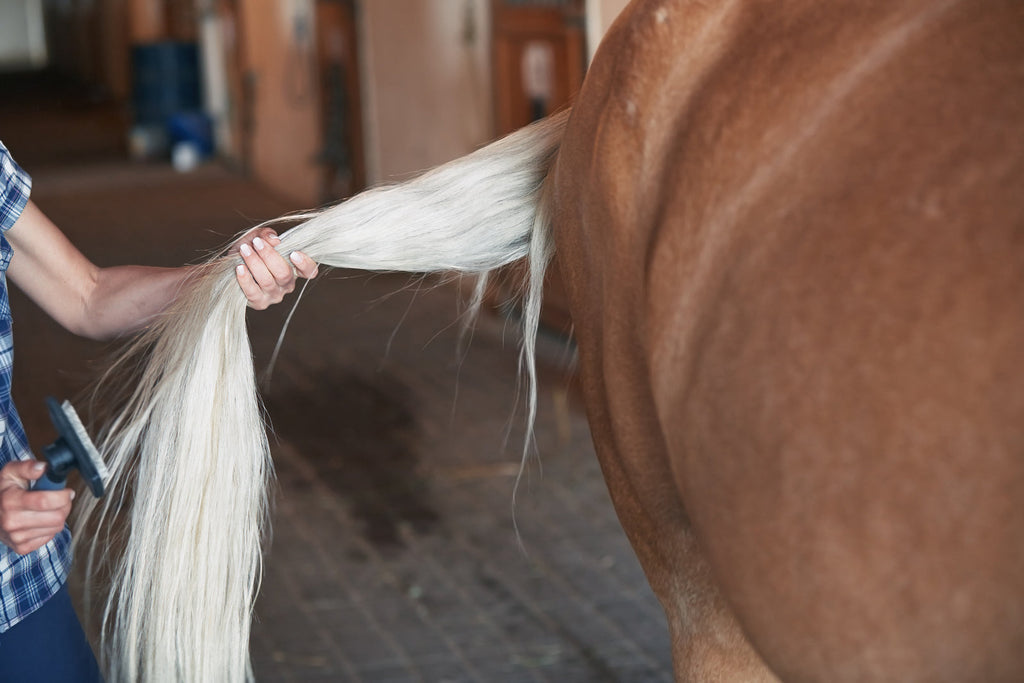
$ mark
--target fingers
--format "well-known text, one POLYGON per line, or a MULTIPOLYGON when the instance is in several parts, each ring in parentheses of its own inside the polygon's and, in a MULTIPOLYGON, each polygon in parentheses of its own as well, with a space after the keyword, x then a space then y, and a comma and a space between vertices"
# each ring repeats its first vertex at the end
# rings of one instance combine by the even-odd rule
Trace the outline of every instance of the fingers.
POLYGON ((290 260, 295 266, 300 276, 306 279, 311 279, 317 276, 318 272, 318 268, 317 263, 301 252, 297 251, 293 251, 289 256, 290 260))
POLYGON ((0 488, 5 488, 10 485, 15 485, 23 489, 27 489, 31 483, 41 477, 45 471, 47 465, 41 461, 33 460, 21 460, 9 462, 0 469, 0 488))
POLYGON ((5 543, 17 553, 21 555, 25 555, 39 549, 47 543, 62 530, 63 526, 51 531, 30 539, 17 541, 11 541, 11 543, 5 543))
POLYGON ((62 513, 66 516, 65 507, 69 513, 71 504, 75 496, 74 490, 65 488, 58 490, 22 491, 19 503, 20 508, 28 513, 37 513, 42 516, 53 512, 62 513))
POLYGON ((311 278, 316 276, 318 268, 316 263, 300 252, 292 252, 289 256, 291 263, 275 249, 282 241, 271 228, 263 228, 249 232, 237 246, 238 253, 244 262, 236 267, 236 278, 251 308, 261 310, 281 301, 285 295, 294 290, 296 277, 311 278))
POLYGON ((240 252, 252 278, 262 289, 283 288, 294 286, 294 274, 289 264, 274 248, 281 241, 275 237, 266 240, 258 236, 253 239, 251 244, 244 243, 240 245, 240 252))
POLYGON ((0 541, 20 554, 26 554, 42 546, 62 529, 71 510, 71 502, 74 497, 74 491, 67 489, 56 491, 31 491, 26 489, 29 483, 41 475, 46 467, 38 468, 42 463, 26 461, 7 464, 0 472, 0 541))
POLYGON ((64 519, 58 523, 47 525, 36 525, 29 528, 8 532, 4 529, 0 529, 0 541, 20 555, 24 555, 38 549, 47 543, 64 528, 64 519))

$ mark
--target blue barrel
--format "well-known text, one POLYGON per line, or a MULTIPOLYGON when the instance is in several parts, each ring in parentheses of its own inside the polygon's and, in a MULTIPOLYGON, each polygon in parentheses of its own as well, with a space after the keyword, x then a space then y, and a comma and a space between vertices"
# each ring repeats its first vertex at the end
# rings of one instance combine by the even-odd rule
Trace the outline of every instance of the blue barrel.
POLYGON ((193 42, 162 41, 135 45, 132 49, 133 77, 133 100, 134 120, 136 124, 154 124, 165 125, 172 116, 181 112, 193 112, 201 110, 201 90, 198 46, 193 42))

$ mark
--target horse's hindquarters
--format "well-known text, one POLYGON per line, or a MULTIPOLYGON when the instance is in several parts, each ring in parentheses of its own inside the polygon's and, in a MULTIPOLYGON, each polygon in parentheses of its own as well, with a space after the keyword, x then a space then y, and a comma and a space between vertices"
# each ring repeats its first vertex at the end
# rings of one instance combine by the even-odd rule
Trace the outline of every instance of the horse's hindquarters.
POLYGON ((645 251, 641 243, 649 240, 659 187, 652 187, 648 180, 665 160, 645 156, 659 147, 671 130, 639 130, 652 93, 647 86, 658 81, 672 65, 666 61, 633 61, 631 39, 660 24, 641 8, 633 8, 642 26, 621 19, 603 44, 577 101, 561 147, 555 172, 554 220, 559 263, 562 268, 579 347, 580 373, 594 442, 617 513, 657 596, 667 611, 676 670, 679 680, 706 681, 774 680, 744 638, 716 586, 681 499, 649 382, 650 366, 646 351, 645 251))
POLYGON ((679 658, 707 656, 720 671, 757 669, 725 605, 775 671, 792 680, 1024 680, 1024 463, 1024 400, 1018 370, 1024 363, 1024 254, 1022 202, 1024 21, 1016 3, 891 3, 877 7, 738 2, 707 5, 681 1, 636 3, 605 41, 578 101, 557 163, 557 246, 572 305, 594 440, 620 517, 670 618, 679 658))

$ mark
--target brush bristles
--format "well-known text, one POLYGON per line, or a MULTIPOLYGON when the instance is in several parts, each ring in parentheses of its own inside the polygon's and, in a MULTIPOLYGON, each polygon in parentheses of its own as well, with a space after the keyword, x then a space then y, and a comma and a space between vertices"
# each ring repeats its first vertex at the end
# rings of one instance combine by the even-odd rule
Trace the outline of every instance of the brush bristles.
POLYGON ((109 480, 109 471, 103 459, 94 444, 88 432, 70 401, 66 400, 61 405, 62 410, 75 433, 79 442, 86 451, 103 485, 106 486, 109 480))
MULTIPOLYGON (((76 540, 88 544, 86 559, 87 582, 109 572, 111 586, 103 615, 103 657, 110 681, 169 681, 222 683, 252 679, 247 646, 252 611, 260 577, 262 540, 266 531, 271 461, 245 324, 246 303, 234 280, 235 258, 212 259, 165 314, 126 349, 107 374, 107 384, 120 376, 130 376, 129 395, 98 441, 110 467, 112 491, 103 501, 85 500, 76 523, 76 540), (114 522, 130 509, 124 530, 114 522), (107 552, 122 545, 124 551, 113 560, 107 552)), ((523 357, 531 385, 528 422, 535 411, 533 340, 540 308, 540 286, 549 254, 545 213, 538 210, 542 187, 569 112, 562 113, 406 183, 374 189, 324 211, 288 217, 305 221, 282 235, 281 251, 302 250, 324 266, 416 272, 447 271, 485 272, 526 256, 531 262, 523 357)))

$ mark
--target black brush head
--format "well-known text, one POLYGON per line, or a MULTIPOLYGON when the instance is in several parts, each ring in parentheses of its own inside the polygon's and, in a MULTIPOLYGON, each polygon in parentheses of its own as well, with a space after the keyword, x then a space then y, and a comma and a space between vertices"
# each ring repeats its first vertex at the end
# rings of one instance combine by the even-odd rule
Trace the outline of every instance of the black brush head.
POLYGON ((58 433, 58 439, 51 445, 44 447, 44 453, 52 473, 51 478, 66 478, 72 469, 77 469, 95 497, 102 497, 105 492, 107 471, 101 457, 70 403, 65 401, 63 405, 51 397, 47 397, 46 402, 50 417, 58 433))

